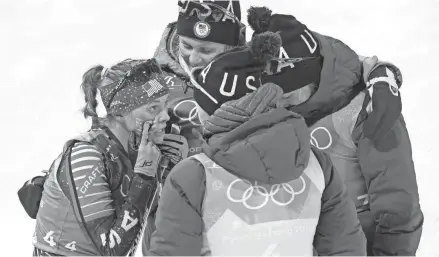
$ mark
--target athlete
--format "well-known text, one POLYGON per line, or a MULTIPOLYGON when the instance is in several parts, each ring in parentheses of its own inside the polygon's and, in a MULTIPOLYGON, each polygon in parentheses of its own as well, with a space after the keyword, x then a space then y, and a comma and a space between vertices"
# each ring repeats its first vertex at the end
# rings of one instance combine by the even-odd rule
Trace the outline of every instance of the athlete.
POLYGON ((187 139, 189 146, 189 157, 201 151, 200 128, 200 123, 195 102, 193 98, 193 86, 189 80, 189 74, 194 67, 205 67, 215 56, 235 47, 245 44, 245 25, 240 22, 241 17, 240 2, 227 0, 225 1, 179 1, 179 14, 177 22, 169 24, 164 32, 160 43, 154 55, 167 75, 167 83, 170 88, 169 105, 170 122, 166 132, 183 135, 187 139))
POLYGON ((195 69, 192 83, 196 85, 194 97, 199 107, 200 119, 203 124, 203 133, 207 143, 203 145, 203 152, 178 163, 168 176, 159 203, 156 218, 156 230, 152 235, 147 255, 188 256, 312 256, 314 247, 322 256, 347 255, 366 255, 366 241, 356 214, 355 208, 349 198, 342 180, 328 157, 310 144, 310 134, 302 117, 283 108, 275 108, 282 98, 283 92, 276 84, 268 83, 261 87, 261 75, 272 56, 278 52, 281 42, 279 35, 271 32, 255 36, 247 47, 240 47, 217 57, 203 69, 195 69), (220 84, 220 88, 211 86, 220 84))
MULTIPOLYGON (((167 81, 171 91, 169 99, 170 107, 169 112, 170 120, 167 132, 182 135, 187 139, 189 146, 189 156, 202 152, 202 141, 199 134, 200 126, 199 113, 193 97, 194 86, 189 80, 189 75, 193 68, 206 66, 219 54, 238 46, 243 45, 245 40, 245 27, 241 22, 241 13, 239 1, 187 1, 179 1, 180 12, 177 21, 169 24, 165 30, 154 56, 167 72, 167 81)), ((399 117, 401 112, 401 97, 395 97, 379 83, 370 87, 375 107, 363 124, 368 128, 365 133, 372 141, 379 142, 382 134, 385 134, 399 117)), ((354 79, 349 81, 349 77, 339 77, 346 79, 341 86, 347 91, 355 91, 366 87, 365 82, 371 78, 368 74, 364 74, 365 83, 359 83, 354 79)), ((153 209, 148 226, 144 239, 143 251, 146 252, 151 234, 154 230, 154 222, 155 212, 153 209)), ((332 101, 327 109, 331 110, 331 104, 336 109, 339 101, 332 101)), ((311 48, 314 44, 305 32, 304 37, 308 39, 311 48)), ((351 62, 362 66, 357 59, 351 62)), ((220 82, 214 87, 218 88, 222 85, 220 82)), ((176 162, 171 162, 170 167, 174 166, 176 162)), ((315 118, 324 117, 315 114, 315 118)), ((303 89, 302 93, 309 89, 303 89)), ((363 202, 367 199, 361 198, 363 202)), ((295 76, 296 81, 299 76, 295 76)), ((333 81, 337 81, 336 76, 333 81)), ((318 111, 318 107, 313 109, 318 111)))
POLYGON ((47 256, 60 255, 65 256, 80 255, 93 256, 97 255, 110 256, 133 255, 144 226, 144 218, 148 213, 150 205, 156 195, 157 179, 156 175, 160 166, 161 154, 156 145, 163 142, 165 133, 164 129, 169 118, 167 114, 166 105, 169 91, 160 68, 155 59, 145 60, 134 60, 128 59, 106 69, 102 66, 96 66, 87 71, 83 77, 82 88, 85 95, 86 105, 84 109, 84 117, 92 117, 93 123, 92 129, 66 143, 63 152, 54 162, 45 181, 40 204, 36 218, 36 225, 33 243, 35 247, 34 256, 47 256), (137 138, 129 136, 133 133, 137 134, 138 144, 128 142, 137 138))
MULTIPOLYGON (((184 155, 184 139, 188 145, 188 157, 201 152, 202 148, 201 123, 198 117, 198 107, 193 97, 194 87, 190 81, 189 76, 192 69, 196 67, 203 67, 219 54, 245 43, 245 25, 240 22, 241 17, 240 2, 228 0, 223 1, 183 1, 178 1, 179 13, 177 22, 169 24, 165 30, 159 45, 154 55, 158 62, 162 65, 162 69, 166 75, 165 80, 170 90, 168 101, 168 113, 170 117, 166 131, 168 137, 172 138, 172 142, 176 143, 171 147, 184 155), (180 135, 185 138, 180 138, 175 135, 180 135)), ((148 227, 145 232, 142 251, 146 254, 149 244, 149 239, 154 230, 156 205, 155 203, 148 220, 148 227)), ((181 158, 169 162, 168 172, 181 158)))
POLYGON ((273 14, 267 7, 250 8, 248 18, 249 24, 257 34, 268 31, 277 32, 281 35, 283 44, 277 61, 272 62, 271 68, 262 78, 263 83, 271 82, 280 86, 285 93, 282 102, 282 106, 303 116, 310 129, 313 145, 328 154, 334 166, 346 183, 349 194, 355 205, 368 245, 368 255, 389 256, 399 255, 406 256, 414 256, 419 245, 424 218, 421 209, 409 135, 401 111, 401 99, 399 88, 402 82, 398 68, 388 63, 378 63, 376 58, 367 58, 362 66, 358 59, 358 55, 340 40, 325 36, 310 30, 291 15, 273 14))

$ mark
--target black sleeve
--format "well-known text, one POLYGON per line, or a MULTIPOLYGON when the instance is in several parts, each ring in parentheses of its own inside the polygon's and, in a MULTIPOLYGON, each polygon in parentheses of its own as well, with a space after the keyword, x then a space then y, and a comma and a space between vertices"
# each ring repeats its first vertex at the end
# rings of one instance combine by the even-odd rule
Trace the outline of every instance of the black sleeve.
POLYGON ((185 159, 176 165, 168 177, 166 182, 160 199, 156 216, 156 229, 153 233, 150 242, 150 246, 147 255, 172 256, 200 256, 203 241, 202 239, 203 223, 201 211, 205 190, 205 175, 203 166, 197 161, 193 159, 185 159))
POLYGON ((323 171, 325 180, 325 187, 322 198, 321 212, 314 239, 314 247, 320 256, 366 256, 366 239, 357 216, 356 209, 353 202, 348 196, 346 187, 343 181, 334 167, 329 157, 322 152, 314 151, 323 171))

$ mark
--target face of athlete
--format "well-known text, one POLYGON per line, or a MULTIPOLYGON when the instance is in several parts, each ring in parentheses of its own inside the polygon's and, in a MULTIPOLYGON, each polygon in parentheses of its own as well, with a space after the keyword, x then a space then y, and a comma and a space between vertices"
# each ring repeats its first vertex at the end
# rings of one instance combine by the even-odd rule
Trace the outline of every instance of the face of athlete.
POLYGON ((227 45, 213 42, 203 41, 198 40, 183 36, 179 36, 179 47, 180 53, 186 63, 190 69, 197 67, 203 67, 207 65, 211 61, 219 54, 227 50, 227 45))
POLYGON ((150 103, 142 106, 136 109, 124 116, 119 120, 124 126, 130 132, 134 131, 145 122, 152 122, 152 126, 150 129, 149 138, 153 143, 158 144, 163 142, 165 131, 166 123, 169 119, 166 106, 168 95, 165 95, 161 97, 156 99, 150 103))

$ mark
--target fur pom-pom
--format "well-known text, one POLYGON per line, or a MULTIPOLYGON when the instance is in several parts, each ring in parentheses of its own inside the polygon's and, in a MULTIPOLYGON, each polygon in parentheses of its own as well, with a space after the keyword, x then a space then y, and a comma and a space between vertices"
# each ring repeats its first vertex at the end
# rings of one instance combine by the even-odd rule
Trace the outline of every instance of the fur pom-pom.
POLYGON ((247 12, 247 19, 248 23, 250 26, 255 32, 257 34, 267 31, 270 23, 272 12, 269 8, 265 7, 250 7, 247 12))
POLYGON ((248 45, 251 53, 256 60, 265 61, 272 59, 275 55, 279 53, 280 48, 282 44, 281 36, 277 33, 271 32, 265 32, 254 36, 248 45))

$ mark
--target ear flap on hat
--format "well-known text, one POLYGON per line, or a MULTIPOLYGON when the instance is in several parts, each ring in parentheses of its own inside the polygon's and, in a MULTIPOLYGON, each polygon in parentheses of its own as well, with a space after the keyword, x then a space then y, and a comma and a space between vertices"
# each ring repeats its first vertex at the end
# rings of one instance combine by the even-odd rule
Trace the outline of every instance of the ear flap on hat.
POLYGON ((247 12, 247 19, 248 23, 253 30, 257 34, 268 31, 271 18, 272 12, 269 8, 265 7, 250 7, 247 12))

